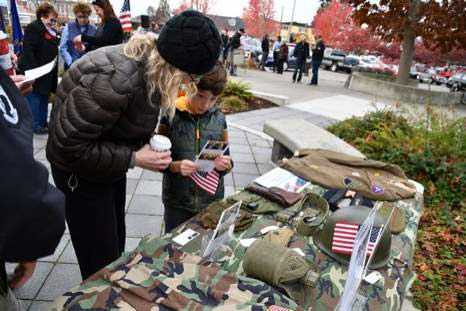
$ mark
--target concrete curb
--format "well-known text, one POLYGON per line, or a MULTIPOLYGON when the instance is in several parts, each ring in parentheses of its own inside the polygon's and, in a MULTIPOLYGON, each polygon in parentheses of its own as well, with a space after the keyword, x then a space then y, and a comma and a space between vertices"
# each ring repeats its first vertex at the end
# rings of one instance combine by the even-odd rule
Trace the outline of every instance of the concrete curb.
POLYGON ((265 140, 267 140, 271 142, 273 142, 273 138, 266 134, 262 132, 249 128, 248 127, 236 124, 233 122, 228 122, 228 126, 239 129, 243 131, 245 131, 256 136, 258 136, 265 140))
POLYGON ((289 101, 289 99, 287 96, 279 95, 268 93, 251 90, 251 91, 256 97, 268 100, 275 104, 276 104, 279 106, 284 106, 288 105, 289 101))

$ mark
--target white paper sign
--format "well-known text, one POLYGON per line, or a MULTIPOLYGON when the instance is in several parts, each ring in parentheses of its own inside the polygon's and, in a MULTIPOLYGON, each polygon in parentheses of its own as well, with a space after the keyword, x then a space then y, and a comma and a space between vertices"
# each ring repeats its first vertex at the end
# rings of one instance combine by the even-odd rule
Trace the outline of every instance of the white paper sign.
POLYGON ((174 238, 173 237, 173 241, 182 246, 184 246, 194 239, 201 234, 191 229, 187 229, 187 230, 180 234, 174 238))
POLYGON ((56 64, 57 57, 54 60, 42 66, 33 69, 27 70, 25 72, 25 80, 21 81, 21 83, 23 83, 34 80, 43 76, 47 74, 53 70, 56 64))
POLYGON ((292 192, 299 193, 311 183, 299 177, 284 169, 277 167, 253 181, 264 187, 268 188, 273 187, 277 187, 287 191, 292 192))

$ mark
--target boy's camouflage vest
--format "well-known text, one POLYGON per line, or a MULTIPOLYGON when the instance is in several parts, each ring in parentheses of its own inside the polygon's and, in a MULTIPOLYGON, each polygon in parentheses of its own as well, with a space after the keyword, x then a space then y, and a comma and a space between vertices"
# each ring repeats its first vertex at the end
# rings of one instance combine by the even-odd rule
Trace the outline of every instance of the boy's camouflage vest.
MULTIPOLYGON (((186 159, 193 160, 208 140, 224 140, 224 131, 226 122, 225 117, 218 109, 217 107, 213 107, 207 112, 200 116, 193 116, 189 112, 177 110, 175 115, 169 127, 168 136, 172 143, 172 157, 173 161, 178 161, 186 159)), ((212 196, 203 190, 197 187, 191 178, 165 171, 163 179, 163 194, 162 198, 165 208, 177 208, 187 210, 193 212, 198 212, 209 204, 224 197, 224 188, 223 175, 220 179, 218 188, 216 194, 212 196)))

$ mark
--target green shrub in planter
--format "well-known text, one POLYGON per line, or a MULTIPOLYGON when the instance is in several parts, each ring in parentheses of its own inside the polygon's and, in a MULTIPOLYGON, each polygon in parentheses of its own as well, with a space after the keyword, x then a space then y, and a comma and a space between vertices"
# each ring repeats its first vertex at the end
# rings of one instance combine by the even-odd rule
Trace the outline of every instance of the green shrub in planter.
POLYGON ((226 112, 230 112, 234 113, 235 112, 239 112, 243 111, 247 109, 247 105, 242 99, 237 96, 229 96, 227 97, 222 97, 221 101, 219 106, 222 111, 226 112))
POLYGON ((222 96, 222 98, 233 96, 239 97, 242 101, 246 101, 252 98, 253 96, 252 92, 250 90, 250 85, 246 83, 233 81, 229 80, 227 84, 224 92, 222 96))

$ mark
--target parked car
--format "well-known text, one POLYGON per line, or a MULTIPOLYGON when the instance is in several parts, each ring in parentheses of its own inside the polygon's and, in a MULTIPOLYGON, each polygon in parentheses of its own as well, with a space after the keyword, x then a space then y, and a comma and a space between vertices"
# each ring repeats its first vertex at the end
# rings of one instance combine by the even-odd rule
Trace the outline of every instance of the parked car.
POLYGON ((421 83, 428 83, 428 84, 432 83, 432 76, 433 76, 431 72, 426 71, 419 74, 417 80, 421 83))
MULTIPOLYGON (((339 61, 337 62, 336 71, 346 71, 344 72, 350 73, 359 65, 360 61, 359 57, 358 57, 354 55, 348 55, 342 60, 344 61, 339 61)), ((335 69, 333 65, 330 70, 334 71, 336 70, 332 70, 335 69)))
POLYGON ((447 78, 439 74, 433 74, 431 78, 433 84, 434 82, 436 85, 440 85, 445 84, 448 80, 447 78))
MULTIPOLYGON (((288 45, 289 52, 288 55, 288 59, 284 64, 284 71, 285 71, 289 70, 287 69, 294 70, 296 66, 296 59, 293 55, 294 49, 296 45, 292 43, 286 45, 288 45)), ((273 51, 269 51, 268 57, 265 66, 270 68, 273 67, 274 60, 273 57, 273 51)), ((306 61, 306 72, 310 67, 311 63, 311 59, 309 57, 306 61)), ((262 56, 261 54, 258 58, 258 61, 261 62, 262 56)))
POLYGON ((334 71, 334 72, 338 70, 338 62, 343 62, 346 56, 346 52, 336 49, 330 48, 326 48, 324 52, 324 56, 321 64, 325 69, 329 70, 334 71))
POLYGON ((261 41, 253 37, 246 36, 242 36, 244 37, 241 37, 241 47, 245 52, 245 56, 247 59, 252 52, 253 59, 258 60, 258 56, 262 54, 261 41))
POLYGON ((412 66, 411 65, 410 72, 410 78, 418 80, 419 75, 425 70, 425 65, 421 64, 416 64, 412 66))
POLYGON ((452 92, 461 91, 465 91, 466 89, 466 73, 464 72, 460 72, 455 74, 447 81, 446 85, 452 92))

